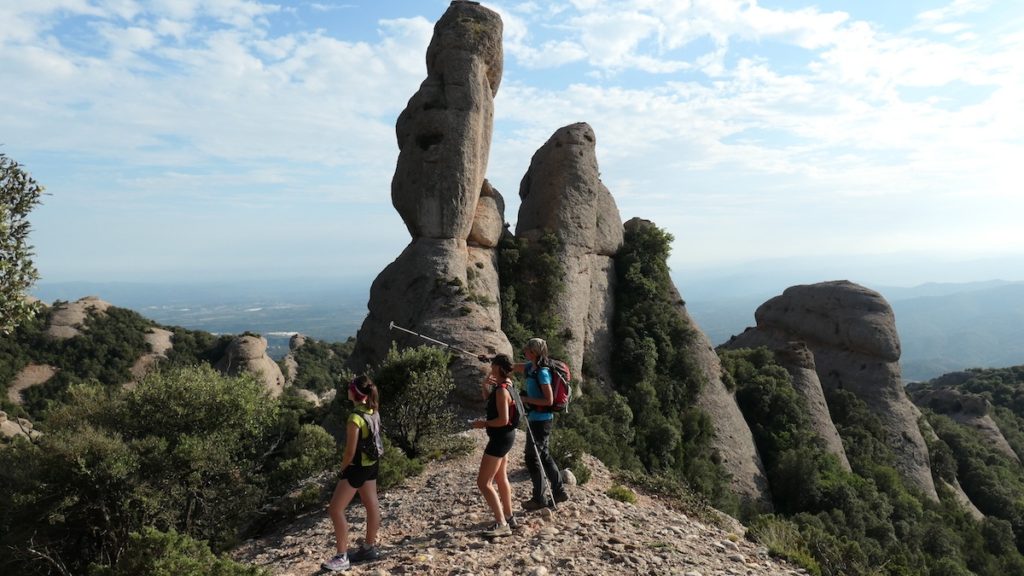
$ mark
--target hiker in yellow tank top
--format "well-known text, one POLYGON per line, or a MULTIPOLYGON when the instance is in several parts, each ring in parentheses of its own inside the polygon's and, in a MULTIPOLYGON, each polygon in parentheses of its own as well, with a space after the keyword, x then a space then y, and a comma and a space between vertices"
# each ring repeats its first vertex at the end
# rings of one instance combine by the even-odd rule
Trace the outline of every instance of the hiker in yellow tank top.
POLYGON ((353 379, 348 388, 348 398, 353 404, 354 410, 347 423, 345 447, 341 467, 342 471, 330 503, 328 512, 334 526, 337 554, 321 565, 328 572, 346 571, 353 562, 377 560, 379 556, 376 541, 380 525, 380 514, 376 486, 379 468, 379 458, 383 451, 380 423, 378 390, 370 378, 364 375, 353 379), (352 553, 348 554, 348 525, 345 515, 345 510, 357 492, 366 510, 367 529, 363 547, 352 553))

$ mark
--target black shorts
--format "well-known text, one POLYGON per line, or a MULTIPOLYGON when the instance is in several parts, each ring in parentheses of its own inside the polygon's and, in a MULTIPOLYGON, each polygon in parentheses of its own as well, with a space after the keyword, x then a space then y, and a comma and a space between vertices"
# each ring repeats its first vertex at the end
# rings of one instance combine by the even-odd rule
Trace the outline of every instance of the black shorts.
POLYGON ((492 435, 489 430, 489 439, 484 451, 485 454, 500 458, 506 456, 513 446, 515 438, 515 429, 505 431, 497 432, 492 435))
POLYGON ((345 468, 342 472, 339 480, 347 480, 352 487, 357 488, 361 487, 366 481, 378 479, 379 469, 379 461, 369 466, 364 466, 352 464, 345 468))

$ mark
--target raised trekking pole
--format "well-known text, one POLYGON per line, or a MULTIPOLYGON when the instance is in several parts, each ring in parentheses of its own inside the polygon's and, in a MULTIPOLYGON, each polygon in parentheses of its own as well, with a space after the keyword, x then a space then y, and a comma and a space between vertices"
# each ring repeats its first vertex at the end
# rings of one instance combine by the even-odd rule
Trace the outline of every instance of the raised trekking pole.
MULTIPOLYGON (((541 475, 545 501, 551 503, 552 508, 557 507, 547 476, 535 439, 529 426, 529 421, 527 417, 526 422, 526 431, 532 445, 541 475)), ((391 321, 389 325, 389 330, 396 329, 418 337, 424 340, 453 350, 467 355, 475 357, 485 363, 490 363, 490 358, 485 355, 478 355, 447 343, 424 335, 398 325, 391 321)), ((520 414, 526 415, 524 405, 518 394, 513 394, 514 401, 520 414)))
MULTIPOLYGON (((536 442, 529 424, 529 419, 526 417, 526 431, 533 449, 542 480, 542 487, 545 503, 550 502, 552 508, 556 508, 557 504, 554 499, 550 484, 536 442)), ((526 413, 522 400, 518 394, 514 394, 513 398, 519 413, 525 417, 526 413)))
POLYGON ((427 341, 453 350, 482 360, 483 361, 483 356, 475 354, 460 348, 433 338, 418 333, 403 327, 399 326, 392 321, 389 325, 389 330, 397 329, 420 338, 427 341))

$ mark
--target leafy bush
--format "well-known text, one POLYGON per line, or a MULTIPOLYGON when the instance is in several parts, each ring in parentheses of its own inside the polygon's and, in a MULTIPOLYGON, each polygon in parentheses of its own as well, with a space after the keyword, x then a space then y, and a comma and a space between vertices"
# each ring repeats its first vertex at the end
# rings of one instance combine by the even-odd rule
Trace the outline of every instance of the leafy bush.
POLYGON ((408 477, 420 475, 424 467, 420 459, 410 458, 402 451, 385 439, 385 451, 379 465, 378 484, 378 489, 383 492, 401 485, 408 477))
POLYGON ((502 329, 515 350, 521 350, 530 338, 539 337, 547 340, 551 357, 564 357, 560 318, 552 312, 563 295, 565 288, 557 255, 561 247, 561 241, 555 233, 546 233, 535 243, 505 235, 498 245, 499 269, 501 296, 502 329))
POLYGON ((22 323, 32 318, 36 311, 36 306, 28 303, 24 296, 38 278, 38 273, 34 265, 32 247, 27 241, 31 227, 27 216, 40 202, 44 190, 19 163, 0 153, 0 265, 0 332, 0 336, 6 336, 22 323))
POLYGON ((225 557, 216 557, 205 543, 193 539, 185 534, 179 534, 173 530, 162 532, 153 528, 145 528, 141 531, 130 534, 129 541, 116 566, 93 565, 90 570, 90 576, 268 576, 268 572, 258 567, 241 564, 225 557))
POLYGON ((354 347, 355 339, 349 338, 345 343, 327 343, 307 338, 304 344, 292 353, 299 367, 297 376, 293 385, 298 388, 305 389, 321 394, 332 389, 343 389, 354 376, 347 366, 347 361, 351 354, 354 347))
POLYGON ((758 517, 748 528, 747 536, 766 547, 770 554, 787 560, 803 568, 813 575, 821 576, 821 568, 811 554, 806 543, 796 523, 769 514, 758 517))
POLYGON ((282 494, 291 480, 317 470, 332 460, 333 448, 323 433, 302 425, 267 394, 255 377, 228 378, 207 367, 189 367, 151 373, 130 391, 94 383, 71 386, 67 402, 54 409, 47 421, 48 432, 36 443, 18 442, 0 452, 0 566, 15 568, 19 574, 45 574, 52 566, 40 562, 35 550, 80 574, 89 563, 115 567, 132 534, 150 526, 209 541, 216 551, 231 545, 256 517, 262 504, 282 494))
MULTIPOLYGON (((391 440, 409 456, 416 457, 425 453, 427 444, 433 439, 454 432, 454 412, 447 398, 454 387, 454 380, 449 370, 450 355, 445 350, 426 346, 399 350, 393 346, 382 365, 375 371, 373 379, 377 385, 382 399, 381 417, 383 426, 391 440)), ((338 397, 344 397, 344 393, 339 391, 338 397)))
POLYGON ((628 487, 618 484, 614 484, 607 490, 606 495, 613 499, 626 503, 632 504, 636 504, 636 494, 628 487))

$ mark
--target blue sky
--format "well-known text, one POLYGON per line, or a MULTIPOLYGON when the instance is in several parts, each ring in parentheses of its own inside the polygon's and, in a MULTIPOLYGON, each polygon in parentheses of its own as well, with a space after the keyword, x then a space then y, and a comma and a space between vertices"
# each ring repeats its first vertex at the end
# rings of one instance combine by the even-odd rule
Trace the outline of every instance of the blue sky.
MULTIPOLYGON (((559 126, 588 121, 596 130, 602 178, 617 200, 623 218, 647 217, 676 236, 671 265, 676 272, 775 259, 949 261, 1024 256, 1024 191, 1019 173, 1024 150, 1024 3, 980 0, 890 1, 558 0, 483 2, 503 15, 506 69, 496 101, 495 130, 487 176, 507 201, 507 220, 516 221, 519 183, 533 153, 559 126)), ((263 2, 251 0, 0 0, 0 150, 25 165, 50 193, 32 216, 36 261, 44 281, 216 280, 249 278, 372 277, 397 256, 410 238, 390 202, 390 183, 398 153, 394 120, 425 76, 424 54, 435 22, 448 2, 413 0, 263 2)), ((945 280, 923 270, 917 277, 901 266, 905 283, 945 280)), ((1005 279, 1024 280, 1023 270, 1000 275, 1005 279)))

